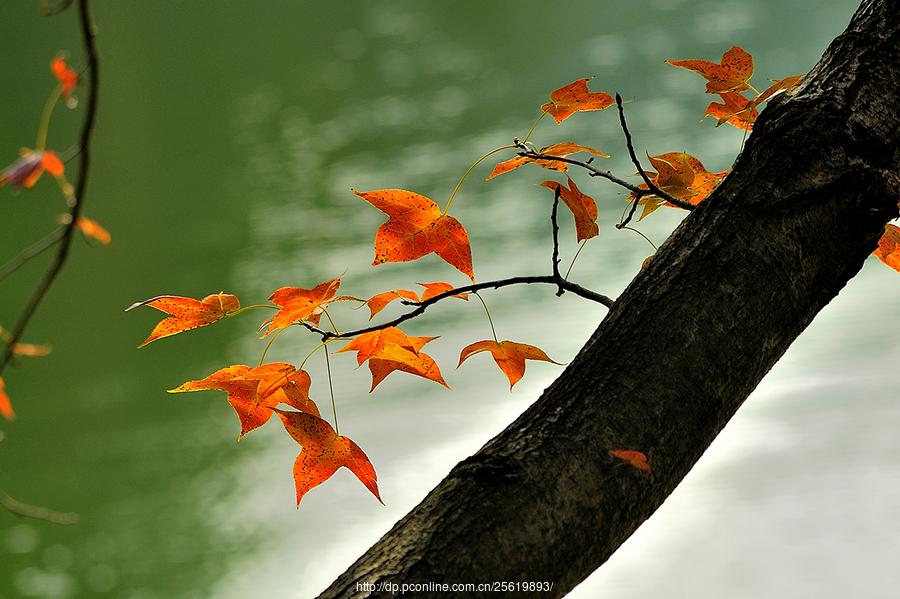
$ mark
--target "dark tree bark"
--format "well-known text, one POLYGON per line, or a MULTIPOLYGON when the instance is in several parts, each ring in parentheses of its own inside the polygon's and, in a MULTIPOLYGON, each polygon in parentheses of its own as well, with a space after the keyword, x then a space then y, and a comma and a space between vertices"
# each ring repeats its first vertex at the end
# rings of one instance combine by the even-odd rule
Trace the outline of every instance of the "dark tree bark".
POLYGON ((357 589, 357 581, 428 582, 555 581, 551 596, 563 596, 603 563, 666 499, 758 383, 817 314, 859 270, 876 245, 886 222, 897 216, 900 197, 900 89, 900 8, 894 0, 866 0, 796 93, 773 100, 761 116, 732 172, 719 189, 684 220, 646 269, 629 286, 577 357, 531 408, 472 457, 462 462, 413 510, 327 589, 321 598, 367 596, 357 589), (651 478, 607 455, 611 448, 637 448, 647 453, 655 469, 651 478))

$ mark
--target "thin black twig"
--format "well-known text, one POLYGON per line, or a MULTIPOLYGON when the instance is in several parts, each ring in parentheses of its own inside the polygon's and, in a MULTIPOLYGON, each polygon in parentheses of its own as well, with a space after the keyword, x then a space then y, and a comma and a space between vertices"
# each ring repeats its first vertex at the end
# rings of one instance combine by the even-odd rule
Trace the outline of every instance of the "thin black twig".
MULTIPOLYGON (((552 273, 554 278, 558 281, 562 281, 564 277, 560 276, 559 267, 560 260, 559 255, 559 236, 558 213, 558 208, 561 192, 561 184, 557 183, 554 194, 554 199, 551 212, 551 222, 553 249, 552 252, 552 273)), ((564 288, 558 284, 558 288, 556 294, 559 298, 564 292, 564 288)))
POLYGON ((59 227, 41 239, 24 249, 15 257, 9 261, 0 268, 0 281, 17 270, 33 258, 39 255, 50 248, 62 239, 66 227, 59 227))
POLYGON ((81 33, 87 62, 86 71, 89 75, 88 98, 85 116, 80 137, 80 165, 74 199, 69 211, 69 220, 63 230, 56 255, 25 307, 12 332, 12 339, 7 345, 0 367, 1 374, 12 358, 15 342, 20 339, 30 321, 67 259, 77 222, 82 210, 90 166, 90 142, 96 118, 99 82, 99 68, 97 52, 89 9, 89 0, 79 0, 78 7, 81 33))

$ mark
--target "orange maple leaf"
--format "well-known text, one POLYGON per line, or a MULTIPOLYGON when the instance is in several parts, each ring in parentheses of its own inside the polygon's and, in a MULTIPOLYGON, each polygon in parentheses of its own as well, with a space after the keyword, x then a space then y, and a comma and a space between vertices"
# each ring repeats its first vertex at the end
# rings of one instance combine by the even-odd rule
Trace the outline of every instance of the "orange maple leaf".
POLYGON ((884 232, 878 243, 878 248, 872 253, 885 264, 897 271, 900 272, 900 228, 892 224, 886 224, 884 232))
MULTIPOLYGON (((518 156, 498 163, 487 178, 489 180, 529 163, 534 163, 544 168, 564 172, 569 168, 566 162, 547 159, 537 159, 525 156, 518 156)), ((561 157, 565 157, 580 152, 585 151, 604 158, 609 158, 609 155, 594 148, 570 142, 561 142, 540 149, 537 153, 561 157)))
POLYGON ((698 74, 707 80, 706 93, 739 92, 750 88, 748 82, 754 71, 752 56, 736 45, 724 53, 720 63, 716 63, 705 60, 670 60, 664 61, 673 66, 685 68, 698 74))
POLYGON ((11 402, 6 391, 4 379, 0 376, 0 414, 6 419, 11 421, 15 419, 15 413, 12 407, 11 402))
POLYGON ((749 131, 752 130, 753 124, 758 116, 758 112, 751 104, 751 100, 736 92, 724 92, 719 94, 724 103, 710 102, 703 117, 710 116, 717 119, 716 126, 727 123, 737 128, 749 131))
POLYGON ((542 181, 541 185, 555 191, 559 188, 560 198, 571 211, 575 220, 577 239, 580 242, 598 235, 599 231, 596 220, 598 215, 596 203, 593 198, 582 193, 571 179, 567 177, 569 186, 568 188, 553 180, 542 181))
MULTIPOLYGON (((648 157, 651 163, 658 172, 646 172, 648 176, 655 185, 672 196, 695 205, 707 198, 727 174, 728 170, 717 173, 707 171, 703 165, 695 156, 682 152, 669 152, 662 154, 648 157)), ((639 200, 639 204, 644 206, 640 219, 644 218, 661 206, 672 204, 655 195, 646 195, 639 200)), ((633 193, 629 196, 628 202, 633 202, 637 194, 633 193)), ((638 188, 647 189, 647 184, 641 183, 638 188)))
POLYGON ((49 151, 34 151, 23 147, 20 153, 20 158, 0 173, 0 187, 8 183, 16 186, 31 189, 45 171, 58 178, 64 175, 64 165, 56 153, 49 151))
MULTIPOLYGON (((420 297, 415 291, 403 289, 397 289, 377 294, 365 301, 370 310, 370 320, 390 303, 398 299, 404 299, 420 303, 440 294, 455 288, 447 282, 434 282, 432 283, 417 283, 425 288, 420 297)), ((466 293, 462 293, 452 296, 461 299, 468 300, 466 293)))
POLYGON ((612 456, 622 460, 637 469, 648 473, 652 473, 651 467, 644 453, 634 450, 610 450, 609 453, 612 456))
POLYGON ((377 485, 377 476, 374 468, 367 456, 358 445, 346 436, 338 435, 328 422, 314 415, 300 412, 291 412, 273 409, 279 415, 286 430, 302 448, 295 461, 293 468, 297 503, 298 508, 303 497, 308 491, 329 479, 340 467, 347 467, 369 491, 382 503, 377 485))
POLYGON ((240 364, 221 369, 202 379, 189 381, 167 392, 172 393, 189 392, 203 390, 218 390, 227 392, 227 400, 236 412, 241 424, 241 430, 238 440, 247 433, 265 424, 272 416, 271 409, 280 403, 284 403, 304 412, 318 416, 319 412, 314 402, 309 398, 310 378, 306 371, 295 369, 292 365, 285 363, 269 363, 255 368, 240 364))
POLYGON ((510 383, 510 390, 523 377, 526 368, 525 359, 536 360, 560 364, 550 358, 540 349, 531 345, 506 341, 483 340, 466 346, 461 352, 457 368, 470 356, 485 351, 489 351, 499 368, 507 377, 510 383))
MULTIPOLYGON (((110 232, 95 221, 89 218, 80 215, 76 221, 75 227, 89 240, 93 239, 104 245, 109 245, 112 241, 110 232)), ((62 225, 72 221, 70 214, 63 214, 57 219, 62 225)))
POLYGON ((79 79, 77 73, 68 66, 64 59, 60 57, 56 57, 51 62, 51 71, 60 84, 63 97, 69 98, 72 92, 78 84, 79 79))
POLYGON ((267 322, 269 326, 263 336, 267 335, 276 330, 285 328, 295 322, 305 321, 318 326, 322 314, 330 302, 345 299, 354 299, 344 296, 338 298, 334 297, 341 283, 341 276, 324 282, 311 289, 292 287, 283 287, 271 294, 268 299, 281 308, 273 318, 267 322))
POLYGON ((126 311, 145 305, 150 306, 170 315, 157 324, 149 336, 137 348, 141 348, 158 339, 186 331, 209 325, 240 308, 240 304, 235 295, 220 293, 207 296, 200 300, 187 297, 168 295, 159 296, 136 303, 128 307, 126 311))
POLYGON ((458 220, 443 213, 433 200, 416 193, 400 189, 387 189, 366 192, 352 191, 357 195, 389 216, 389 220, 382 224, 376 234, 374 246, 375 250, 374 265, 390 262, 401 262, 415 260, 433 252, 474 281, 471 252, 468 234, 458 220))
POLYGON ((577 80, 550 93, 550 101, 541 105, 541 110, 554 118, 558 124, 576 112, 600 110, 606 109, 615 103, 614 99, 606 93, 598 92, 589 92, 587 83, 594 77, 577 80))
POLYGON ((368 360, 372 379, 371 391, 392 372, 398 370, 428 379, 448 387, 441 374, 438 366, 430 356, 421 351, 425 344, 438 337, 410 337, 397 327, 385 327, 387 328, 359 335, 337 351, 357 351, 357 361, 360 365, 368 360))

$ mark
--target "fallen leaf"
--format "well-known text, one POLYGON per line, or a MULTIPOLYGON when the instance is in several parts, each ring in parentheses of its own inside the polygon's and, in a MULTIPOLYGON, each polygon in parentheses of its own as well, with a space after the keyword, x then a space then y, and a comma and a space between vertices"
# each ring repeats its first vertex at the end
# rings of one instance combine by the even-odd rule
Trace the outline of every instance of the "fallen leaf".
POLYGON ((415 260, 433 252, 474 281, 471 252, 468 235, 464 227, 454 218, 444 214, 433 200, 416 193, 400 189, 388 189, 365 192, 352 191, 357 195, 389 216, 389 220, 382 224, 375 237, 375 256, 373 265, 389 262, 401 262, 415 260))
POLYGON ((878 248, 872 253, 885 264, 897 271, 900 272, 900 228, 892 224, 886 224, 884 232, 878 243, 878 248))
POLYGON ((0 174, 0 188, 8 182, 12 185, 29 189, 33 187, 45 171, 56 177, 61 177, 64 173, 64 165, 55 152, 49 151, 35 151, 23 148, 17 161, 10 165, 0 174))
POLYGON ((637 469, 647 473, 652 473, 651 467, 644 453, 634 450, 610 450, 609 453, 612 456, 622 460, 637 469))
POLYGON ((15 413, 12 407, 11 402, 6 391, 4 379, 0 376, 0 414, 6 419, 11 421, 15 419, 15 413))
POLYGON ((722 55, 721 64, 705 60, 667 60, 666 63, 693 71, 707 80, 706 93, 739 92, 750 88, 748 82, 753 73, 753 61, 751 55, 738 46, 734 46, 722 55))
POLYGON ((337 277, 320 284, 311 289, 292 287, 284 287, 277 290, 269 296, 269 300, 280 308, 273 318, 267 321, 268 327, 263 337, 276 330, 285 328, 296 322, 306 321, 317 327, 322 314, 329 303, 343 299, 356 299, 345 296, 335 299, 335 295, 340 285, 342 277, 337 277))
POLYGON ((614 99, 606 93, 598 92, 590 92, 587 84, 594 77, 577 80, 550 93, 550 101, 541 105, 541 110, 554 118, 558 124, 576 112, 600 110, 606 109, 615 103, 614 99))
POLYGON ((272 416, 272 409, 280 403, 284 403, 304 412, 317 416, 319 412, 314 402, 309 398, 310 378, 306 371, 295 369, 292 365, 285 363, 269 363, 255 368, 240 364, 221 369, 202 379, 189 381, 167 392, 172 393, 190 392, 204 390, 218 390, 227 392, 227 400, 236 412, 241 424, 241 430, 238 440, 247 433, 265 424, 272 416))
POLYGON ((146 340, 137 347, 141 348, 158 339, 212 324, 228 314, 239 309, 241 305, 235 295, 220 293, 207 296, 200 300, 187 297, 168 295, 158 296, 129 306, 126 311, 145 305, 155 308, 171 316, 158 323, 146 340))
POLYGON ((295 461, 293 468, 297 503, 298 508, 303 497, 308 491, 329 479, 340 467, 347 467, 369 491, 382 503, 377 485, 377 476, 374 468, 367 456, 358 445, 346 436, 338 435, 328 422, 314 415, 300 412, 290 412, 274 409, 279 415, 286 430, 302 448, 295 461))
POLYGON ((572 213, 575 221, 577 240, 580 242, 598 235, 599 229, 596 221, 598 214, 596 203, 593 198, 580 192, 574 181, 567 177, 569 186, 568 188, 553 180, 542 181, 541 185, 555 191, 559 188, 560 198, 572 213))
MULTIPOLYGON (((525 156, 517 156, 498 163, 487 178, 489 180, 518 168, 529 163, 534 163, 544 168, 564 172, 569 168, 566 162, 547 159, 537 159, 525 156)), ((561 142, 540 149, 537 153, 554 156, 565 157, 580 152, 585 151, 600 157, 609 158, 608 154, 594 148, 577 144, 573 142, 561 142)))
POLYGON ((466 346, 461 352, 457 368, 469 357, 480 352, 489 351, 499 368, 507 377, 510 383, 510 390, 523 377, 526 368, 525 360, 538 360, 557 364, 561 364, 551 359, 540 349, 531 345, 506 341, 483 340, 466 346))

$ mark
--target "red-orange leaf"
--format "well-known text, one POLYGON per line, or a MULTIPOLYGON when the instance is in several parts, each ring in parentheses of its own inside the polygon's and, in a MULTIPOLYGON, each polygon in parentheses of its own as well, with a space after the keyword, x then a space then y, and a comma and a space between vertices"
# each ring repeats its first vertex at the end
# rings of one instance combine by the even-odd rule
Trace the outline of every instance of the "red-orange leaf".
POLYGON ((15 413, 12 407, 10 400, 6 391, 4 379, 0 376, 0 414, 6 419, 11 421, 15 419, 15 413))
POLYGON ((390 262, 404 262, 418 259, 433 252, 474 281, 471 252, 468 234, 458 220, 442 213, 440 208, 433 200, 416 193, 400 189, 387 189, 365 192, 353 191, 357 195, 389 216, 389 220, 380 226, 376 234, 374 265, 390 262))
POLYGON ((552 92, 549 97, 551 101, 541 105, 541 110, 554 118, 558 124, 576 112, 600 110, 606 109, 615 103, 613 98, 605 93, 595 93, 588 90, 588 82, 594 77, 577 80, 552 92))
POLYGON ((461 352, 459 360, 458 367, 470 356, 488 350, 492 355, 497 365, 507 377, 510 383, 510 390, 523 377, 526 368, 525 359, 536 360, 561 364, 551 359, 540 349, 535 346, 507 341, 484 340, 466 346, 461 352))
MULTIPOLYGON (((392 302, 399 299, 404 299, 416 302, 423 302, 435 296, 453 289, 454 287, 448 283, 444 282, 434 282, 432 283, 417 283, 425 288, 420 297, 415 291, 403 289, 397 289, 377 294, 365 301, 370 310, 370 319, 392 302)), ((467 294, 456 294, 453 296, 464 300, 468 300, 467 294)))
POLYGON ((560 198, 573 214, 575 222, 577 238, 579 242, 596 236, 599 231, 596 220, 598 215, 596 203, 591 197, 582 193, 571 179, 567 177, 569 187, 567 188, 555 181, 548 180, 541 183, 541 185, 555 191, 559 188, 560 198))
MULTIPOLYGON (((658 172, 647 172, 648 176, 657 187, 677 198, 695 205, 707 198, 709 195, 728 173, 728 171, 716 173, 707 171, 700 161, 692 155, 682 152, 670 152, 648 157, 651 163, 658 172)), ((672 205, 656 195, 645 195, 639 200, 639 204, 645 207, 639 219, 642 219, 663 205, 672 205)), ((636 194, 632 193, 628 200, 633 202, 636 194)), ((648 188, 643 183, 638 186, 642 189, 648 188)))
POLYGON ((13 346, 13 352, 15 355, 29 357, 42 357, 48 355, 52 350, 51 346, 47 345, 42 345, 27 343, 15 343, 13 346))
POLYGON ((872 253, 884 263, 900 273, 900 228, 892 224, 886 224, 885 231, 879 241, 878 248, 872 253))
POLYGON ((368 359, 372 376, 372 384, 370 392, 388 375, 396 369, 425 378, 447 386, 441 375, 439 368, 432 358, 421 351, 425 344, 437 338, 435 337, 409 337, 401 330, 395 327, 387 328, 360 335, 341 348, 338 352, 357 351, 357 361, 360 365, 368 359))
MULTIPOLYGON (((487 178, 487 180, 516 169, 528 163, 533 163, 545 168, 562 172, 567 171, 569 165, 565 162, 547 159, 538 159, 522 156, 515 157, 498 163, 487 178)), ((610 158, 607 154, 594 148, 570 142, 562 142, 539 149, 538 153, 552 156, 565 157, 580 152, 585 151, 604 158, 610 158)))
MULTIPOLYGON (((419 302, 424 302, 433 297, 454 289, 454 286, 448 283, 438 281, 440 282, 424 283, 418 283, 418 285, 422 286, 426 289, 422 292, 419 302)), ((468 301, 468 297, 467 293, 459 293, 452 296, 456 298, 468 301)))
POLYGON ((272 293, 268 299, 281 308, 269 322, 264 336, 276 330, 285 328, 295 322, 305 321, 317 326, 324 310, 329 303, 343 298, 335 298, 335 294, 340 286, 340 276, 320 284, 311 289, 307 289, 295 287, 283 287, 272 293))
POLYGON ((85 237, 96 240, 102 244, 107 245, 111 244, 111 234, 97 222, 84 216, 79 216, 75 225, 82 233, 85 237))
POLYGON ((751 105, 755 107, 782 93, 792 90, 798 86, 805 76, 805 74, 791 76, 772 82, 774 83, 751 101, 751 105))
POLYGON ((652 471, 651 467, 644 453, 634 450, 610 450, 608 454, 624 461, 633 467, 644 472, 651 473, 652 471))
POLYGON ((753 61, 751 55, 738 46, 735 46, 723 54, 721 63, 716 63, 705 60, 666 60, 669 65, 688 69, 707 79, 706 93, 739 92, 750 88, 748 82, 753 73, 753 61))
POLYGON ((357 361, 359 365, 379 353, 386 347, 396 345, 418 352, 425 344, 438 337, 410 337, 397 327, 386 327, 386 328, 359 335, 342 347, 338 352, 357 351, 357 361))
POLYGON ((169 295, 159 296, 133 304, 126 311, 145 305, 150 306, 171 316, 158 323, 147 339, 137 347, 141 348, 158 339, 212 324, 228 314, 239 309, 241 305, 235 295, 220 293, 207 296, 200 300, 187 297, 169 295))
POLYGON ((68 98, 78 84, 78 74, 66 64, 65 60, 60 57, 56 57, 51 62, 51 71, 60 84, 63 97, 68 98))
POLYGON ((711 102, 708 106, 704 116, 711 116, 717 119, 717 127, 725 122, 737 128, 749 131, 752 130, 753 124, 758 116, 758 112, 751 104, 751 100, 736 92, 725 92, 720 94, 723 103, 711 102))
POLYGON ((33 187, 45 171, 56 177, 61 177, 64 172, 64 164, 53 151, 33 151, 26 148, 21 151, 21 158, 0 172, 0 186, 10 183, 12 185, 29 189, 33 187))
POLYGON ((189 392, 203 390, 219 390, 227 392, 227 400, 236 412, 241 424, 241 430, 238 440, 245 434, 264 424, 271 418, 272 412, 269 408, 273 408, 280 403, 284 403, 302 411, 318 416, 319 412, 315 403, 309 398, 310 376, 304 371, 295 369, 292 365, 284 363, 270 363, 255 368, 239 364, 221 369, 202 379, 189 381, 176 388, 169 390, 170 393, 189 392))
POLYGON ((346 436, 338 435, 328 422, 313 415, 299 412, 289 412, 275 409, 289 434, 302 448, 294 463, 293 474, 295 482, 297 506, 308 491, 329 479, 340 467, 347 467, 377 499, 383 504, 379 494, 375 469, 366 455, 358 445, 346 436))

